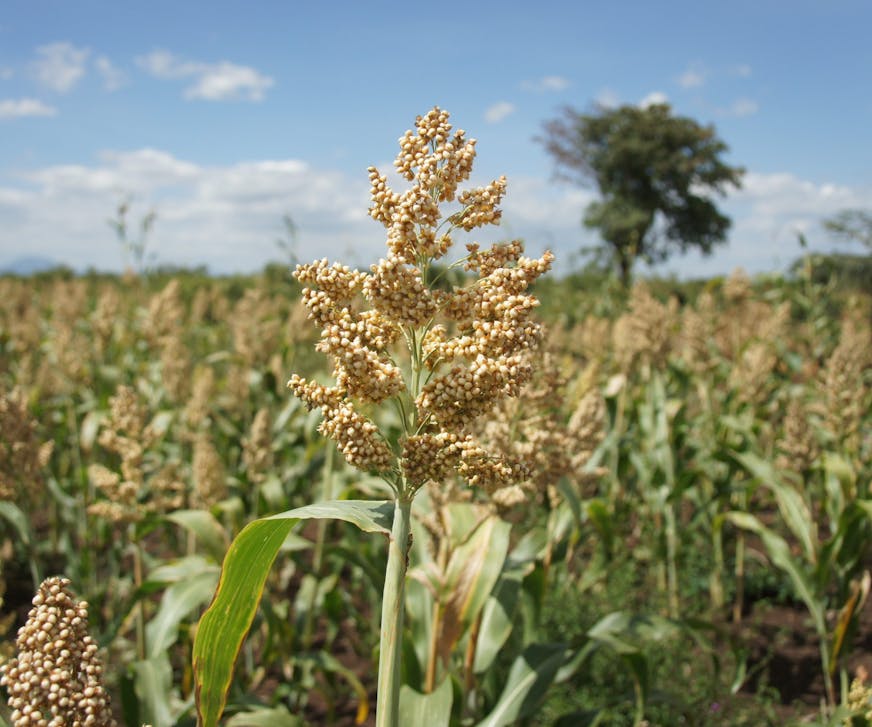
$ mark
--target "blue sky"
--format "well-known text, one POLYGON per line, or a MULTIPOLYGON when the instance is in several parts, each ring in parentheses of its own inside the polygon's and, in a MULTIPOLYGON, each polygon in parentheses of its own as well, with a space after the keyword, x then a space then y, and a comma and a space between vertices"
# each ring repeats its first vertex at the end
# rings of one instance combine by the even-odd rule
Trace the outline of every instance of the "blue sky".
POLYGON ((730 148, 728 160, 747 169, 744 186, 721 202, 734 223, 729 242, 708 259, 694 254, 674 258, 658 271, 686 276, 726 273, 739 265, 752 273, 782 268, 798 255, 797 231, 803 231, 818 250, 832 248, 819 222, 843 208, 872 208, 872 4, 864 0, 689 2, 571 2, 431 4, 372 2, 164 2, 7 0, 0 8, 0 266, 24 255, 40 255, 79 268, 120 269, 122 253, 106 221, 121 200, 130 198, 133 224, 153 208, 158 217, 147 244, 158 264, 207 265, 215 272, 251 271, 284 255, 274 242, 282 233, 282 215, 289 214, 298 226, 297 253, 303 260, 324 255, 358 265, 374 261, 383 251, 383 228, 367 217, 369 164, 389 172, 399 135, 434 104, 450 110, 454 124, 478 139, 477 182, 508 176, 503 225, 480 239, 523 237, 531 253, 553 248, 564 271, 575 264, 574 252, 597 241, 579 222, 596 191, 553 182, 551 161, 534 137, 561 108, 668 100, 676 112, 713 125, 730 148))

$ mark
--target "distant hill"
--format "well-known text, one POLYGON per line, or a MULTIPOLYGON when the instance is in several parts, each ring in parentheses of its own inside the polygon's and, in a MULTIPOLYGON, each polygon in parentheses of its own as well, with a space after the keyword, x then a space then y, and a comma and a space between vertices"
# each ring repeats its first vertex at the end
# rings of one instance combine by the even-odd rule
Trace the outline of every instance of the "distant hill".
POLYGON ((29 275, 36 273, 43 272, 59 267, 59 263, 49 258, 38 256, 21 256, 4 265, 0 266, 0 274, 29 275))

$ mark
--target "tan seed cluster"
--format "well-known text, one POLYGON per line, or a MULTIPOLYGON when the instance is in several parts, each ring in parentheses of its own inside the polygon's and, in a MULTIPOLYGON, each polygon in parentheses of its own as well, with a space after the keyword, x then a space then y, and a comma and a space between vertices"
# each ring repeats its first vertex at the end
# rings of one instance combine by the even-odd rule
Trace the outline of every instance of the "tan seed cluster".
POLYGON ((0 480, 0 500, 17 500, 19 495, 23 497, 31 496, 42 488, 43 479, 42 471, 49 459, 53 448, 53 442, 42 443, 38 437, 36 421, 29 411, 23 390, 15 389, 8 393, 0 394, 0 480))
POLYGON ((102 666, 97 653, 98 648, 88 632, 88 607, 85 601, 75 601, 66 578, 53 577, 45 580, 40 586, 25 624, 19 631, 16 643, 18 655, 2 667, 0 682, 8 691, 14 727, 107 727, 116 724, 112 716, 108 697, 102 685, 102 666))
POLYGON ((810 412, 801 400, 792 398, 784 419, 783 432, 777 443, 777 447, 780 453, 777 460, 778 467, 802 475, 812 469, 820 453, 820 448, 816 439, 809 417, 810 412))
POLYGON ((494 493, 524 476, 518 464, 485 450, 474 437, 470 427, 500 399, 516 395, 533 370, 526 353, 536 348, 542 335, 531 314, 538 303, 527 288, 549 268, 554 257, 548 252, 539 259, 525 258, 520 241, 495 245, 485 251, 470 243, 467 257, 455 264, 476 275, 467 287, 436 286, 431 263, 448 253, 454 230, 469 230, 500 221, 499 204, 506 190, 504 176, 481 188, 458 191, 459 185, 470 177, 476 144, 461 131, 452 132, 448 113, 436 107, 416 120, 415 128, 403 134, 394 167, 412 185, 403 192, 395 192, 377 169, 369 168, 372 202, 369 214, 386 227, 388 254, 364 274, 324 260, 296 268, 295 276, 304 284, 303 302, 322 331, 317 349, 333 358, 336 387, 326 387, 294 376, 288 384, 310 407, 321 407, 324 417, 320 430, 337 441, 349 462, 361 468, 401 476, 403 488, 417 489, 427 482, 444 482, 454 470, 470 484, 494 493), (402 414, 405 432, 395 453, 380 434, 374 422, 359 412, 393 398, 402 414), (400 372, 398 342, 405 342, 410 380, 400 372), (457 203, 461 211, 441 217, 441 203, 457 203), (361 298, 371 307, 365 311, 357 309, 361 298))
POLYGON ((349 464, 365 471, 387 472, 394 466, 395 457, 389 446, 383 440, 375 423, 356 411, 340 389, 324 387, 316 382, 308 382, 295 374, 287 384, 295 394, 304 401, 309 409, 320 408, 324 418, 318 430, 336 442, 349 464))
POLYGON ((200 431, 195 440, 192 465, 194 486, 194 504, 199 507, 208 508, 224 499, 227 495, 226 472, 222 461, 207 431, 200 431))
POLYGON ((464 431, 476 419, 490 410, 496 400, 505 396, 515 396, 524 382, 528 380, 532 370, 530 363, 521 355, 508 356, 493 360, 481 354, 468 366, 455 366, 447 374, 437 377, 424 387, 415 403, 423 418, 431 418, 444 430, 464 431))
POLYGON ((272 468, 273 458, 270 414, 268 408, 261 408, 256 414, 249 434, 243 441, 243 450, 242 457, 248 478, 251 482, 260 482, 264 480, 267 474, 272 468))
POLYGON ((677 301, 673 298, 666 304, 661 303, 650 292, 644 283, 636 283, 632 290, 628 312, 618 318, 613 329, 613 341, 616 357, 622 368, 627 369, 637 361, 644 367, 662 367, 669 356, 677 325, 677 301))

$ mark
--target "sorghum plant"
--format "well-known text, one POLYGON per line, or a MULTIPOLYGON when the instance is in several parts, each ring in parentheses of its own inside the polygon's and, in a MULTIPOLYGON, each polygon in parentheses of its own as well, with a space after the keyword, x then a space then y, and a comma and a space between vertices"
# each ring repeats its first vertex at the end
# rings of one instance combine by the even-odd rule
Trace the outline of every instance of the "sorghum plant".
POLYGON ((69 589, 69 580, 52 576, 42 583, 35 597, 26 623, 19 631, 16 645, 18 654, 0 669, 0 684, 8 689, 13 724, 40 727, 113 727, 116 723, 112 716, 108 697, 102 685, 102 665, 97 653, 98 646, 88 633, 88 607, 86 602, 75 600, 69 589))
POLYGON ((380 637, 377 725, 394 727, 399 721, 400 658, 404 611, 404 588, 410 545, 412 500, 425 485, 443 483, 457 474, 470 486, 497 497, 526 477, 522 460, 486 449, 474 433, 479 420, 502 398, 515 396, 532 375, 534 360, 528 354, 538 346, 542 331, 531 315, 538 302, 527 289, 549 267, 554 257, 547 251, 539 260, 525 257, 519 240, 484 249, 468 243, 465 257, 447 265, 443 262, 457 234, 500 221, 499 205, 507 184, 503 177, 483 187, 457 191, 470 176, 476 143, 451 127, 447 113, 435 107, 401 138, 395 170, 412 185, 396 193, 377 169, 369 168, 372 202, 369 214, 387 228, 387 255, 365 273, 325 260, 297 267, 295 276, 304 286, 303 301, 322 334, 316 349, 331 357, 334 383, 328 386, 293 375, 288 386, 311 408, 319 408, 324 418, 319 430, 334 441, 350 465, 383 478, 394 499, 387 502, 333 502, 305 507, 250 524, 230 547, 215 602, 200 622, 194 654, 199 713, 205 725, 215 724, 220 715, 236 654, 255 611, 268 571, 282 541, 297 519, 332 517, 353 522, 365 530, 389 534, 380 637), (444 275, 445 269, 462 268, 469 283, 455 288, 444 275), (392 409, 400 427, 380 428, 378 414, 380 408, 392 409), (443 215, 442 206, 454 203, 457 210, 443 215))

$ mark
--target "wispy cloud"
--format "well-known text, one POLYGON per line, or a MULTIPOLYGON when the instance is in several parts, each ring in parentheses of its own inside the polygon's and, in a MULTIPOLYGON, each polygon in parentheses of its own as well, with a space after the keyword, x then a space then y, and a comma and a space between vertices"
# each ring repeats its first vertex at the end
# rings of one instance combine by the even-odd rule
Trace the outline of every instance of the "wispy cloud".
MULTIPOLYGON (((365 179, 311 166, 299 159, 274 159, 204 167, 155 148, 103 153, 93 164, 52 166, 33 171, 17 183, 0 185, 0 227, 18 248, 0 250, 0 265, 26 251, 83 269, 89 266, 120 268, 123 261, 117 243, 104 221, 123 197, 130 196, 145 210, 155 207, 160 222, 148 244, 160 264, 207 265, 215 272, 252 271, 282 255, 273 242, 282 230, 282 215, 290 213, 301 232, 298 254, 304 260, 326 257, 363 265, 384 254, 383 230, 366 215, 369 186, 365 179)), ((694 275, 725 274, 740 264, 753 274, 789 263, 800 254, 795 233, 799 228, 815 232, 819 220, 842 209, 872 206, 872 189, 813 183, 790 174, 747 173, 742 189, 732 192, 724 202, 724 210, 734 221, 729 243, 709 259, 693 255, 671 259, 666 269, 694 275)), ((529 240, 533 255, 544 245, 555 250, 561 270, 569 270, 574 250, 598 243, 596 235, 579 224, 584 209, 596 196, 592 190, 552 184, 543 178, 511 176, 502 225, 484 233, 494 240, 516 237, 529 240)), ((823 248, 829 241, 821 234, 810 234, 811 246, 823 248)))
POLYGON ((521 86, 522 90, 536 92, 556 92, 564 90, 569 87, 570 83, 565 77, 554 75, 548 75, 535 80, 528 80, 522 81, 521 86))
POLYGON ((127 84, 127 76, 105 56, 100 56, 95 59, 94 63, 97 70, 103 79, 104 87, 107 91, 115 91, 127 84))
POLYGON ((40 116, 54 116, 57 112, 55 108, 47 105, 41 101, 31 98, 16 99, 0 100, 0 120, 5 119, 40 116))
POLYGON ((620 103, 620 98, 616 91, 609 88, 603 88, 597 95, 595 99, 596 104, 605 108, 616 108, 620 103))
POLYGON ((678 77, 677 81, 680 86, 687 89, 700 87, 704 85, 707 77, 707 73, 701 65, 697 64, 692 64, 678 77))
POLYGON ((90 53, 89 48, 79 48, 68 42, 58 42, 38 47, 36 51, 37 58, 31 65, 33 73, 38 82, 48 88, 59 93, 69 92, 86 75, 86 63, 90 53))
POLYGON ((14 72, 12 68, 6 67, 0 67, 0 80, 8 80, 14 77, 14 72))
POLYGON ((668 104, 669 102, 667 95, 659 91, 653 91, 640 100, 638 105, 642 108, 646 108, 650 106, 664 104, 668 104))
POLYGON ((185 98, 217 101, 236 100, 261 101, 264 97, 266 90, 274 85, 274 80, 253 68, 224 61, 216 63, 209 63, 183 60, 166 50, 156 50, 149 54, 136 59, 137 64, 147 72, 155 77, 168 80, 189 79, 193 82, 184 91, 185 98))
POLYGON ((753 115, 757 113, 759 109, 759 104, 752 99, 745 97, 737 99, 727 107, 718 109, 718 113, 723 116, 728 116, 741 118, 753 115))
POLYGON ((750 65, 746 64, 740 64, 732 68, 732 74, 739 77, 744 78, 749 78, 752 74, 752 69, 750 65))
POLYGON ((484 118, 489 123, 498 123, 516 111, 516 106, 510 102, 502 101, 492 105, 485 111, 484 118))

